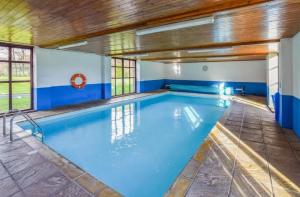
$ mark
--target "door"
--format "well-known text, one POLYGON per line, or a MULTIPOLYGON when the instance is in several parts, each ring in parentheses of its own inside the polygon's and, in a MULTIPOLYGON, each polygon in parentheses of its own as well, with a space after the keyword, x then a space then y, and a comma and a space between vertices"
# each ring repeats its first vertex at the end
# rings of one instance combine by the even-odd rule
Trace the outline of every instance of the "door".
POLYGON ((131 94, 136 92, 136 62, 135 60, 116 58, 112 58, 111 77, 111 86, 112 96, 119 96, 131 94))

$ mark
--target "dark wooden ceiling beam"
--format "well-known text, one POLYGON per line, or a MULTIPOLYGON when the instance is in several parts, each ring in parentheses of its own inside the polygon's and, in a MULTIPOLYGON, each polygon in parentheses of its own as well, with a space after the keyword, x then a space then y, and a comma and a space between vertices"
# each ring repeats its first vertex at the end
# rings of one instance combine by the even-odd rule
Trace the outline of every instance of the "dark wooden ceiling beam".
POLYGON ((241 59, 236 59, 228 60, 229 59, 220 60, 222 59, 218 60, 198 60, 194 59, 188 60, 178 61, 174 62, 170 61, 154 61, 156 62, 167 63, 165 64, 172 63, 190 63, 207 62, 226 62, 243 61, 262 61, 267 59, 264 57, 255 57, 257 58, 241 59))
POLYGON ((220 43, 216 43, 198 46, 193 46, 174 48, 159 49, 140 51, 128 52, 124 53, 106 54, 109 56, 119 56, 124 55, 141 54, 158 52, 175 51, 189 50, 198 49, 206 49, 219 48, 230 47, 239 46, 254 45, 272 43, 281 41, 278 39, 270 39, 268 40, 251 41, 245 42, 232 42, 220 43))
POLYGON ((266 57, 264 56, 247 56, 249 57, 244 57, 236 59, 221 59, 211 60, 203 58, 198 58, 186 59, 168 60, 157 60, 153 62, 170 63, 186 63, 203 62, 226 62, 241 61, 245 61, 262 60, 266 60, 266 57))
POLYGON ((275 0, 249 0, 247 1, 240 1, 220 3, 211 7, 205 7, 200 9, 196 9, 191 11, 185 12, 178 14, 170 15, 166 17, 161 17, 145 21, 134 23, 116 28, 108 29, 103 30, 74 37, 68 38, 69 39, 58 40, 54 42, 42 45, 40 47, 50 48, 54 48, 58 46, 72 43, 91 38, 105 35, 120 32, 132 30, 136 29, 149 27, 158 26, 165 24, 197 18, 208 16, 213 14, 217 12, 227 11, 246 7, 251 6, 259 5, 274 1, 275 0))
POLYGON ((207 58, 211 58, 234 57, 254 56, 260 55, 261 56, 266 56, 269 54, 267 53, 245 53, 243 54, 228 54, 206 55, 190 56, 172 57, 166 57, 148 58, 141 58, 141 60, 148 61, 158 61, 165 60, 182 59, 188 59, 207 58))

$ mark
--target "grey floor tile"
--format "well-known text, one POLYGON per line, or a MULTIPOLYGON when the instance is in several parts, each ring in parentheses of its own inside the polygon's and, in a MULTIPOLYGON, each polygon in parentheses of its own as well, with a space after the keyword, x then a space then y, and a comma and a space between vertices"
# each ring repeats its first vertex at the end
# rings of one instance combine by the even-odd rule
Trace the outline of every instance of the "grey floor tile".
POLYGON ((247 123, 243 123, 242 127, 244 128, 255 129, 262 129, 262 125, 260 124, 247 123))
POLYGON ((291 142, 291 145, 294 150, 299 151, 300 151, 300 142, 291 142))
POLYGON ((262 130, 258 129, 252 129, 246 128, 242 128, 241 131, 243 133, 252 134, 257 135, 261 135, 261 137, 263 133, 262 130))
POLYGON ((29 146, 26 146, 19 148, 12 151, 4 152, 0 154, 0 160, 4 163, 5 163, 17 160, 22 158, 26 156, 27 156, 28 152, 31 152, 32 150, 29 146))
POLYGON ((22 192, 20 191, 10 196, 11 197, 25 197, 25 194, 22 192))
POLYGON ((1 179, 0 182, 0 193, 1 197, 7 197, 19 191, 17 186, 11 177, 6 177, 8 178, 1 179))
POLYGON ((241 136, 241 140, 253 141, 254 142, 263 143, 263 136, 261 135, 252 134, 246 133, 242 133, 241 136))
POLYGON ((211 197, 215 196, 224 197, 228 195, 228 194, 231 178, 227 176, 225 176, 207 173, 202 173, 204 174, 199 174, 192 184, 186 196, 189 197, 211 197))
POLYGON ((77 185, 73 183, 72 184, 68 186, 64 189, 60 191, 54 195, 52 196, 59 197, 90 197, 90 194, 88 193, 80 187, 77 185))
POLYGON ((25 169, 13 175, 13 176, 17 182, 20 186, 22 188, 28 187, 30 185, 37 183, 41 180, 51 176, 52 175, 56 174, 58 171, 58 169, 52 163, 48 162, 44 162, 44 163, 33 166, 35 167, 25 169))
POLYGON ((272 196, 272 192, 271 183, 269 177, 266 177, 266 179, 259 180, 254 177, 251 176, 251 174, 249 175, 242 174, 238 172, 236 172, 234 176, 234 177, 230 192, 230 197, 255 197, 259 196, 264 197, 270 197, 272 196))
POLYGON ((8 171, 12 174, 14 174, 27 168, 29 168, 35 165, 46 161, 40 154, 36 153, 37 154, 27 155, 21 158, 20 159, 5 163, 5 165, 8 171))
POLYGON ((0 154, 4 152, 12 151, 13 150, 24 147, 25 145, 26 147, 26 143, 22 140, 17 140, 12 143, 8 143, 3 145, 0 145, 0 154))
MULTIPOLYGON (((264 158, 265 158, 266 155, 265 154, 266 148, 264 144, 262 143, 250 141, 244 140, 241 141, 244 143, 247 147, 248 145, 248 148, 258 154, 264 158)), ((243 148, 242 146, 241 148, 243 148)))
POLYGON ((0 179, 2 179, 7 177, 10 175, 8 173, 2 164, 0 162, 0 179))
POLYGON ((29 186, 24 189, 24 194, 25 192, 26 196, 37 197, 46 197, 56 193, 57 192, 63 188, 71 183, 67 177, 66 177, 61 173, 57 173, 53 175, 36 183, 29 186))

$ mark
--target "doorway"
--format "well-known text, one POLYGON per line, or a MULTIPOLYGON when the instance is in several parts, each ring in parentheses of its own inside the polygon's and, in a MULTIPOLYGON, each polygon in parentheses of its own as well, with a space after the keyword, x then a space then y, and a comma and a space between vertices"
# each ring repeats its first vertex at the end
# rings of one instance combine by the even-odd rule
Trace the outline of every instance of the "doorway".
POLYGON ((119 96, 132 94, 136 92, 136 60, 127 59, 119 58, 112 58, 111 65, 111 86, 112 96, 119 96))

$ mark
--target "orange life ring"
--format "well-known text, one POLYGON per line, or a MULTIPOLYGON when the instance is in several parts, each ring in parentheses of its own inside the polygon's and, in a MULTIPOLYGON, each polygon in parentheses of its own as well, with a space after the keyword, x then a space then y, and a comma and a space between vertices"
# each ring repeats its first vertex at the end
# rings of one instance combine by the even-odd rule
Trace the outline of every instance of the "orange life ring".
POLYGON ((75 73, 77 74, 73 74, 71 78, 71 84, 74 88, 79 89, 84 88, 85 84, 86 86, 86 80, 87 82, 86 76, 80 73, 75 73), (78 77, 80 81, 79 82, 78 84, 78 77))

